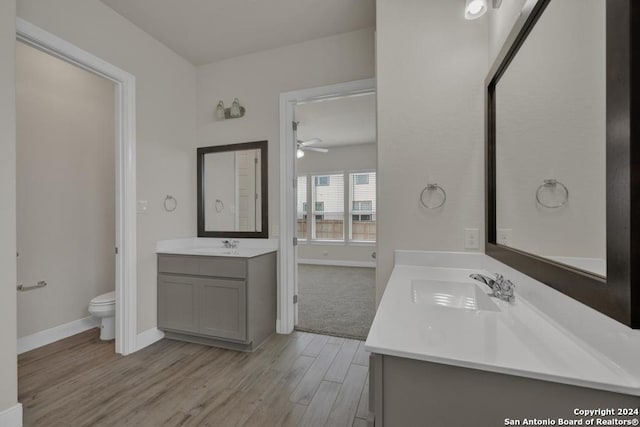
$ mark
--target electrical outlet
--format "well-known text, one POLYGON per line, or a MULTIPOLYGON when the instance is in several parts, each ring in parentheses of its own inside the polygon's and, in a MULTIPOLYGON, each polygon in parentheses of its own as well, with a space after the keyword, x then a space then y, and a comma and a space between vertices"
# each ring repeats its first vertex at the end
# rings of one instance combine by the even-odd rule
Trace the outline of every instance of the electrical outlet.
POLYGON ((480 245, 479 240, 479 229, 475 228, 467 228, 463 231, 465 231, 465 243, 464 245, 465 249, 479 249, 480 245))
POLYGON ((272 224, 271 229, 271 237, 274 238, 279 237, 279 225, 277 224, 272 224))
POLYGON ((501 245, 507 246, 511 246, 512 244, 512 229, 502 228, 501 228, 497 230, 497 243, 501 245))

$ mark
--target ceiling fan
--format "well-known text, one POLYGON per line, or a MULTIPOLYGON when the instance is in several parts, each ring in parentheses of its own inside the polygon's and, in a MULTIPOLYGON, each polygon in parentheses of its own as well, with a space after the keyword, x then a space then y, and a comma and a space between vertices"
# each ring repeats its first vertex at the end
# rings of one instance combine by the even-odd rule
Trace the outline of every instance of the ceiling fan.
POLYGON ((318 138, 313 138, 305 141, 299 140, 297 142, 297 158, 302 158, 304 155, 304 151, 311 151, 323 153, 327 153, 329 151, 327 148, 313 147, 311 145, 323 142, 318 138))

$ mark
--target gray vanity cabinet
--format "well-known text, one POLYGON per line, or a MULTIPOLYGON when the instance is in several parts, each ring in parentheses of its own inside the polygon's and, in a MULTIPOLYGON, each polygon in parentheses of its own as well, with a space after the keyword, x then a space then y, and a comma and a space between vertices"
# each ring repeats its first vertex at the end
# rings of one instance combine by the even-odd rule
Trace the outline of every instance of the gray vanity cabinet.
POLYGON ((276 254, 274 252, 250 258, 199 256, 158 254, 158 327, 169 338, 252 352, 269 336, 275 332, 276 312, 276 254))
MULTIPOLYGON (((375 419, 375 427, 422 427, 426 425, 453 427, 518 425, 505 423, 505 419, 581 419, 572 412, 577 408, 595 409, 600 408, 636 408, 640 406, 640 397, 529 378, 379 354, 374 354, 370 362, 370 417, 375 419)), ((629 420, 636 417, 616 417, 629 420)), ((614 417, 600 417, 610 419, 614 417)))

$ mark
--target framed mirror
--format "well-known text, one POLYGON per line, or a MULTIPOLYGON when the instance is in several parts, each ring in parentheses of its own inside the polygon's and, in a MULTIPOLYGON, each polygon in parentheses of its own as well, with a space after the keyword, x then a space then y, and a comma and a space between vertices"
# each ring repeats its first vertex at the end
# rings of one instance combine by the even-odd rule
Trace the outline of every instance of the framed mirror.
POLYGON ((637 278, 640 269, 632 263, 638 243, 640 220, 636 207, 640 182, 633 186, 634 178, 640 171, 640 155, 630 149, 638 114, 632 106, 638 97, 635 84, 632 44, 639 36, 637 24, 640 13, 630 0, 529 0, 486 80, 487 99, 486 112, 487 254, 627 325, 640 329, 640 283, 637 278))
POLYGON ((267 140, 235 144, 197 148, 198 237, 268 238, 268 164, 267 140))

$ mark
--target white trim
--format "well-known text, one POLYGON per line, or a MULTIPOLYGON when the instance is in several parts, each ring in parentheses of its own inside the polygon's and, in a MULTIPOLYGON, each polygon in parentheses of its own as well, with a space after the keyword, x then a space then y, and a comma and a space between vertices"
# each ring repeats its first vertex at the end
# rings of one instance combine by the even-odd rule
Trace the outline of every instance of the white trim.
POLYGON ((84 317, 49 329, 41 331, 35 333, 18 339, 17 344, 17 352, 20 354, 60 340, 99 326, 100 320, 92 316, 84 317))
POLYGON ((135 77, 86 51, 22 19, 16 18, 17 38, 22 41, 114 82, 116 89, 116 242, 119 252, 116 257, 116 352, 125 355, 136 351, 137 326, 136 241, 136 148, 135 77))
POLYGON ((22 404, 19 403, 1 412, 0 413, 0 426, 5 427, 23 427, 23 411, 22 404))
POLYGON ((358 95, 375 92, 376 88, 376 79, 361 80, 302 90, 293 91, 280 94, 280 237, 280 260, 279 264, 280 276, 279 288, 280 308, 280 320, 276 325, 278 333, 287 334, 293 331, 295 324, 295 308, 293 303, 296 256, 293 241, 295 234, 294 198, 295 162, 295 139, 291 123, 294 119, 294 108, 297 103, 341 97, 358 95))
POLYGON ((137 335, 137 346, 136 351, 140 350, 164 338, 165 334, 156 327, 155 327, 142 332, 137 335))
POLYGON ((301 264, 314 265, 329 266, 352 267, 357 267, 376 268, 376 262, 370 261, 353 261, 322 259, 308 259, 298 258, 298 263, 301 264))

